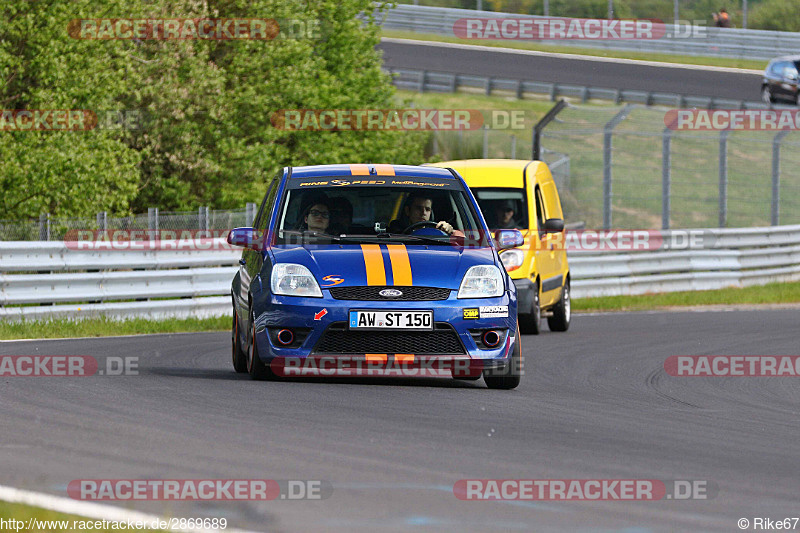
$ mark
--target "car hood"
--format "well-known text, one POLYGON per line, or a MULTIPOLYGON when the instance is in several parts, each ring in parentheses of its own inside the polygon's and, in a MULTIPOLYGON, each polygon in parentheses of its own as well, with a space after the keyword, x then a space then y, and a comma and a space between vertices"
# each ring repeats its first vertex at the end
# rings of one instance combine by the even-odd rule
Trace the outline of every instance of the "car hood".
POLYGON ((272 248, 276 263, 297 263, 308 267, 322 288, 373 285, 419 286, 458 289, 462 279, 469 267, 476 265, 495 264, 492 248, 474 248, 392 244, 368 245, 314 245, 272 248))

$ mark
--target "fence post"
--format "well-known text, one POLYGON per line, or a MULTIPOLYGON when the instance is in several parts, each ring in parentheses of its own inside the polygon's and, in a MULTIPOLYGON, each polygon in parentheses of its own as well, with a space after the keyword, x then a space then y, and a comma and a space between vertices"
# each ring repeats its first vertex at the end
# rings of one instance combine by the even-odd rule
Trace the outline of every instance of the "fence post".
POLYGON ((245 221, 245 227, 253 227, 256 214, 256 210, 257 208, 255 203, 249 202, 246 203, 245 216, 246 220, 245 221))
POLYGON ((158 207, 152 207, 148 209, 148 221, 149 239, 151 242, 156 240, 158 234, 159 228, 158 207))
POLYGON ((728 180, 727 157, 727 142, 730 134, 730 130, 724 130, 720 133, 719 150, 719 227, 726 227, 727 223, 727 192, 728 180))
POLYGON ((511 159, 516 159, 516 143, 517 139, 515 135, 511 134, 511 159))
POLYGON ((541 132, 557 115, 563 108, 567 106, 567 104, 563 99, 558 101, 554 107, 533 127, 532 140, 532 160, 539 160, 541 152, 541 132))
POLYGON ((200 206, 198 213, 198 223, 199 229, 204 230, 209 230, 209 207, 205 206, 200 206))
POLYGON ((97 213, 96 221, 98 229, 102 231, 107 231, 107 211, 103 211, 97 213))
POLYGON ((488 159, 488 128, 484 124, 482 128, 483 132, 483 137, 482 158, 484 159, 488 159))
POLYGON ((663 131, 662 146, 662 229, 666 230, 670 229, 671 193, 671 140, 673 130, 667 126, 663 131))
POLYGON ((437 155, 439 151, 438 142, 438 140, 435 129, 432 133, 432 153, 433 155, 437 155))
POLYGON ((623 120, 627 117, 632 108, 632 104, 627 104, 624 108, 613 117, 604 127, 603 164, 603 221, 604 229, 610 229, 612 222, 612 143, 613 129, 623 120))
POLYGON ((39 241, 50 241, 50 217, 49 213, 44 213, 39 215, 39 241))
POLYGON ((780 146, 783 139, 789 132, 789 130, 784 130, 775 135, 772 142, 772 192, 771 215, 771 225, 775 226, 779 225, 780 213, 780 146))
POLYGON ((422 93, 424 92, 426 76, 426 72, 427 71, 423 70, 420 72, 419 83, 418 92, 422 93))

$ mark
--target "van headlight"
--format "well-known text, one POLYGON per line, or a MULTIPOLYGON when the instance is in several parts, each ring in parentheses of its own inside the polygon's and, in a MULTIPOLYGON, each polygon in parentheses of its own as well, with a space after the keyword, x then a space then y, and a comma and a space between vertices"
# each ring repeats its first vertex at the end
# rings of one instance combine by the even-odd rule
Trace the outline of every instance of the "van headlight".
POLYGON ((506 250, 500 253, 499 256, 503 264, 507 271, 511 271, 517 269, 522 265, 525 256, 523 251, 516 249, 509 249, 511 250, 506 250))
POLYGON ((469 268, 463 278, 459 290, 457 298, 480 298, 497 297, 502 295, 504 291, 503 275, 499 268, 494 265, 477 265, 469 268))
POLYGON ((323 295, 317 282, 307 267, 299 264, 285 264, 279 263, 274 266, 271 275, 271 290, 273 294, 278 295, 309 297, 322 297, 323 295))

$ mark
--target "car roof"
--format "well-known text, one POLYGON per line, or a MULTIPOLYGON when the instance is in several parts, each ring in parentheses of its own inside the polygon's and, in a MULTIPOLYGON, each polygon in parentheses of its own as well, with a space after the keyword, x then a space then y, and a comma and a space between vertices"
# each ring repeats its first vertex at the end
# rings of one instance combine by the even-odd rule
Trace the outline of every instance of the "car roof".
POLYGON ((473 159, 469 160, 458 160, 431 164, 436 166, 453 168, 461 175, 470 187, 502 187, 523 188, 525 184, 524 171, 530 164, 537 161, 506 159, 473 159))
POLYGON ((396 165, 382 164, 332 164, 330 165, 322 165, 291 167, 291 178, 339 177, 346 176, 387 176, 410 177, 437 178, 455 179, 454 175, 447 169, 427 166, 396 165))
POLYGON ((778 61, 800 61, 800 55, 785 55, 787 56, 783 56, 772 59, 770 62, 771 63, 778 61))

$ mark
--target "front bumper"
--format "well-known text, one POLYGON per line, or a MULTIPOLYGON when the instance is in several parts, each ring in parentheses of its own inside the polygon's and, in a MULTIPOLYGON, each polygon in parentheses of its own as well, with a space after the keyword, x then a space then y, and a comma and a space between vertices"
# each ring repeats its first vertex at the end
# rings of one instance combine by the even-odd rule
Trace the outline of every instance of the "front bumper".
MULTIPOLYGON (((275 358, 336 357, 355 358, 361 357, 384 358, 390 362, 396 359, 408 362, 411 355, 418 361, 433 358, 456 360, 484 361, 486 367, 503 366, 508 359, 516 341, 516 323, 517 301, 514 291, 506 291, 501 297, 481 299, 458 299, 454 289, 446 300, 428 301, 382 301, 340 300, 332 298, 329 290, 323 289, 323 298, 306 298, 269 295, 266 300, 255 304, 256 339, 259 356, 267 364, 275 358), (450 336, 441 353, 436 353, 430 341, 434 332, 403 332, 399 335, 396 330, 374 331, 348 330, 349 311, 354 309, 369 310, 432 310, 437 335, 449 328, 450 336), (275 332, 275 328, 310 329, 299 346, 290 348, 279 346, 269 331, 275 332), (505 332, 501 343, 496 348, 488 348, 480 342, 479 330, 499 329, 505 332), (481 316, 481 308, 504 306, 508 308, 507 316, 481 316), (419 342, 398 342, 396 348, 389 342, 392 335, 401 340, 405 333, 411 333, 419 342), (326 333, 337 332, 337 343, 330 343, 326 333), (364 341, 364 334, 368 337, 381 337, 379 343, 364 341), (353 339, 351 351, 346 351, 341 346, 350 346, 347 339, 353 339), (479 317, 469 319, 474 313, 466 310, 477 310, 479 317), (326 344, 320 344, 325 336, 326 344), (380 352, 372 351, 379 346, 380 352), (333 350, 319 350, 326 347, 333 350)), ((486 315, 494 314, 488 309, 486 315)))

